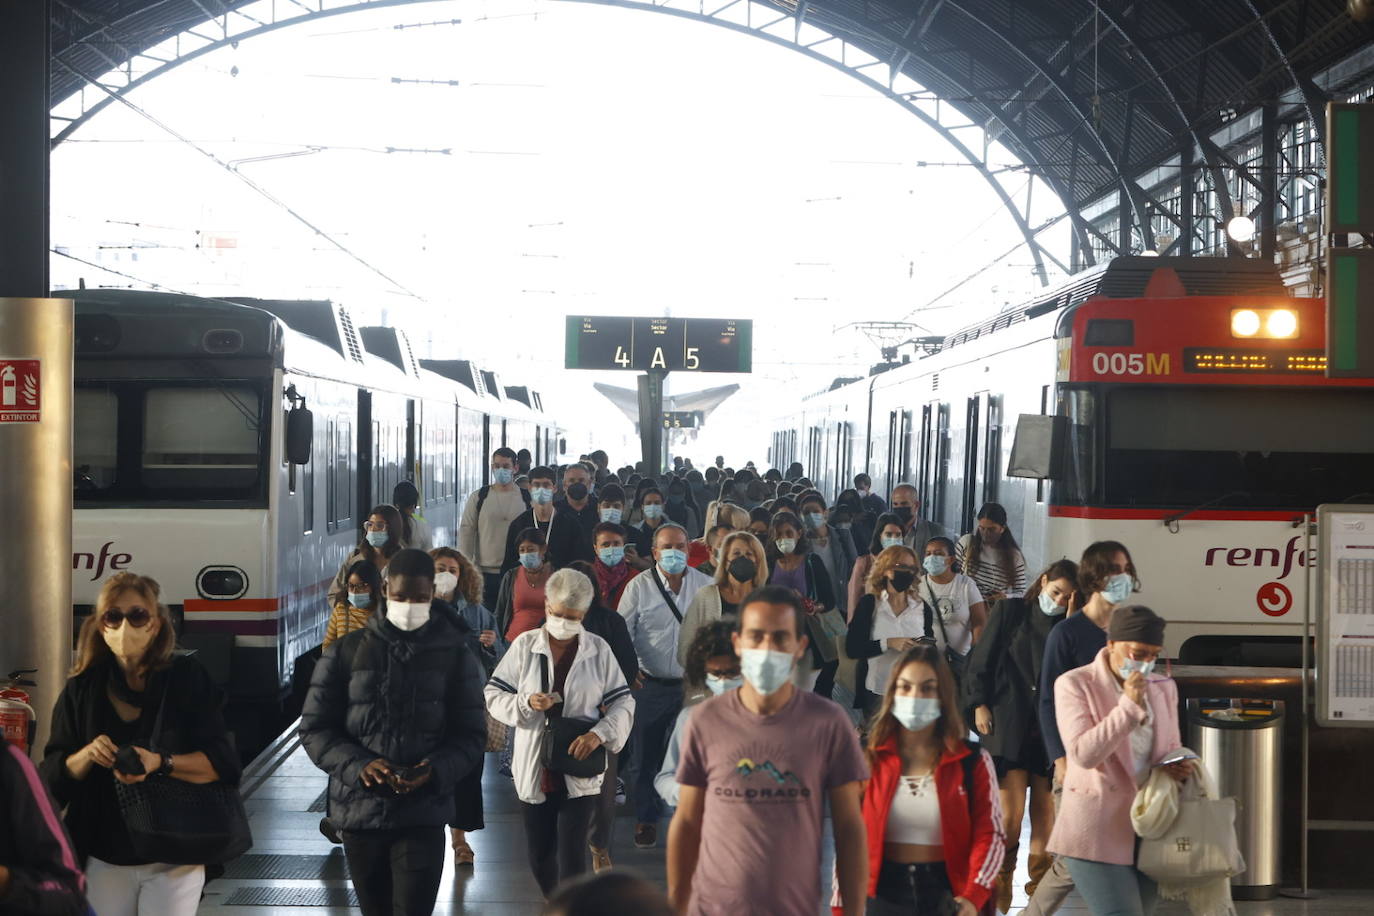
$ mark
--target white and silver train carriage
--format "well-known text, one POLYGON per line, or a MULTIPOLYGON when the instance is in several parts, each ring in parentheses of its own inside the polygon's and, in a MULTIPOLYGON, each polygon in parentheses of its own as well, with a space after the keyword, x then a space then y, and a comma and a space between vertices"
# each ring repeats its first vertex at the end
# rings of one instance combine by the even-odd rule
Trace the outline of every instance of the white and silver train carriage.
POLYGON ((489 478, 488 454, 499 445, 529 450, 536 464, 556 459, 562 437, 536 391, 502 387, 496 373, 463 360, 417 360, 403 333, 389 328, 355 328, 345 308, 325 301, 219 300, 124 290, 81 290, 61 294, 76 299, 75 484, 73 591, 78 618, 90 611, 102 582, 115 571, 130 570, 156 578, 179 625, 183 645, 194 648, 235 700, 275 705, 290 695, 298 661, 320 646, 329 611, 324 592, 357 541, 369 508, 390 499, 396 482, 413 479, 436 544, 454 544, 463 501, 489 478))

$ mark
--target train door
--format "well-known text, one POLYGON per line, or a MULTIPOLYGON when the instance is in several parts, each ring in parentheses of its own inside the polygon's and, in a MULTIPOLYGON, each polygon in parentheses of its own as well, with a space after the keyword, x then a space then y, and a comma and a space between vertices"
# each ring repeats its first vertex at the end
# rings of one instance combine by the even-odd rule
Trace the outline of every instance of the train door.
POLYGON ((943 522, 948 500, 947 500, 950 469, 950 404, 938 402, 933 405, 935 409, 934 428, 932 483, 928 497, 923 493, 924 507, 928 513, 926 517, 943 522))
POLYGON ((985 503, 998 501, 1001 468, 1002 420, 1002 396, 988 394, 984 407, 984 443, 980 502, 985 503))
POLYGON ((504 418, 501 421, 501 427, 500 444, 504 447, 509 447, 508 432, 508 420, 504 418))
POLYGON ((492 442, 492 418, 490 414, 482 414, 482 458, 480 462, 480 486, 486 486, 490 484, 490 462, 488 458, 494 450, 492 442))
POLYGON ((835 439, 836 443, 834 467, 835 471, 835 477, 830 495, 832 501, 839 493, 848 487, 852 478, 852 424, 845 422, 838 422, 835 427, 835 439))
POLYGON ((370 392, 359 390, 358 394, 356 466, 357 507, 358 527, 361 528, 362 521, 366 519, 366 514, 374 504, 373 498, 373 478, 375 465, 374 458, 377 436, 372 417, 372 403, 373 397, 370 392))
MULTIPOLYGON (((404 449, 404 470, 401 477, 416 482, 418 486, 424 482, 420 472, 420 463, 422 459, 422 427, 417 421, 417 406, 415 400, 407 400, 406 425, 404 449)), ((427 497, 427 493, 421 493, 422 500, 427 497)), ((423 500, 420 506, 424 506, 423 500)))
POLYGON ((935 426, 939 408, 939 402, 932 402, 923 406, 919 440, 917 475, 915 483, 923 499, 929 500, 934 490, 936 462, 936 431, 935 426))
POLYGON ((901 481, 898 475, 898 462, 900 458, 899 419, 899 412, 894 410, 889 412, 887 435, 886 471, 885 478, 884 492, 890 494, 894 486, 901 481))
POLYGON ((912 480, 912 452, 913 437, 912 410, 902 410, 899 433, 900 437, 900 481, 906 482, 912 480))
POLYGON ((978 484, 980 457, 980 444, 982 440, 982 419, 987 396, 986 392, 981 392, 966 400, 965 435, 964 441, 962 495, 958 519, 958 530, 965 533, 972 530, 978 505, 978 484))
POLYGON ((535 426, 535 438, 533 454, 533 466, 541 466, 543 462, 542 459, 543 454, 544 432, 543 427, 535 426))

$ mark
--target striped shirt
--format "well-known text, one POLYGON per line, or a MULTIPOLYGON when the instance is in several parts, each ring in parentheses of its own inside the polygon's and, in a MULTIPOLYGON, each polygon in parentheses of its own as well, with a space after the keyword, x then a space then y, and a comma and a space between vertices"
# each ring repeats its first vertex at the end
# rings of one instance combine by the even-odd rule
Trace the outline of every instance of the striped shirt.
POLYGON ((986 601, 991 594, 999 591, 1004 592, 1006 597, 1021 597, 1027 588, 1027 574, 1024 557, 1019 550, 1013 550, 1011 556, 1011 572, 1009 576, 1003 564, 1004 551, 983 545, 980 551, 980 560, 975 565, 970 559, 973 535, 966 534, 959 541, 958 550, 963 573, 973 579, 986 601))

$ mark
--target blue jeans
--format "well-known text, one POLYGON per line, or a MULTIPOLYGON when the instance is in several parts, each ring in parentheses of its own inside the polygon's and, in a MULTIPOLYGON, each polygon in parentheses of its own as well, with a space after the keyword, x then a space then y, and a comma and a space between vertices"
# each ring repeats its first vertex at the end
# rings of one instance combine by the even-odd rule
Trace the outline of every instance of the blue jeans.
POLYGON ((682 705, 682 686, 646 681, 642 688, 634 692, 635 707, 630 752, 622 757, 625 784, 633 790, 637 823, 657 824, 666 809, 652 782, 661 767, 673 726, 682 705))
POLYGON ((1149 916, 1153 913, 1157 899, 1157 884, 1133 866, 1111 864, 1064 856, 1063 858, 1073 879, 1078 892, 1088 904, 1093 916, 1149 916))

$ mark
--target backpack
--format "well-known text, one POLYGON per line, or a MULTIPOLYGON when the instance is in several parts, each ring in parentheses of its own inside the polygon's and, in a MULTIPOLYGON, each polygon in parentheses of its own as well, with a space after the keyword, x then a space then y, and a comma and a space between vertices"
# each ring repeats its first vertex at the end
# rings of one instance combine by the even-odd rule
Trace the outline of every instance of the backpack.
MULTIPOLYGON (((483 485, 477 492, 477 503, 476 514, 479 519, 484 504, 491 488, 490 485, 483 485)), ((522 488, 516 487, 521 495, 526 508, 531 508, 531 498, 529 492, 522 488)))

